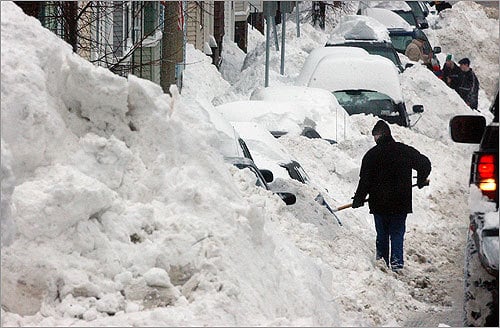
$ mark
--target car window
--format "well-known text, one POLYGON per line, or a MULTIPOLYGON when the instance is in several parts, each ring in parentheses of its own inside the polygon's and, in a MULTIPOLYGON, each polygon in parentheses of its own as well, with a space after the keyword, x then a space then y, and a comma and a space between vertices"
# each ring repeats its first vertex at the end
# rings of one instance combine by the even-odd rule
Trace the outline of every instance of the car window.
POLYGON ((292 160, 291 162, 285 164, 281 164, 280 166, 286 169, 290 177, 293 179, 303 183, 307 183, 309 181, 309 177, 308 176, 304 170, 298 162, 292 160))
POLYGON ((391 35, 391 41, 395 49, 400 52, 404 53, 408 45, 410 44, 413 39, 414 38, 410 35, 391 35))

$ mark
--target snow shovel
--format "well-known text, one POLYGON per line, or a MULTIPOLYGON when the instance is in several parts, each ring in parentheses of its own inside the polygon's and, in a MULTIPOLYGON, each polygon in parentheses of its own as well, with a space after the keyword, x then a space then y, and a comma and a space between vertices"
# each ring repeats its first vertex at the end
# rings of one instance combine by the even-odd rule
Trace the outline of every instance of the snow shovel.
MULTIPOLYGON (((338 207, 334 210, 335 212, 348 208, 352 207, 353 203, 349 203, 338 207)), ((427 179, 424 184, 425 186, 429 185, 429 179, 427 179)), ((411 186, 413 187, 417 186, 417 184, 416 183, 411 186)), ((366 198, 368 199, 365 199, 365 203, 366 202, 370 199, 366 198)))
POLYGON ((336 214, 335 215, 335 210, 331 208, 324 198, 321 194, 318 194, 315 199, 319 204, 325 206, 328 210, 335 218, 340 226, 343 226, 340 220, 336 214))

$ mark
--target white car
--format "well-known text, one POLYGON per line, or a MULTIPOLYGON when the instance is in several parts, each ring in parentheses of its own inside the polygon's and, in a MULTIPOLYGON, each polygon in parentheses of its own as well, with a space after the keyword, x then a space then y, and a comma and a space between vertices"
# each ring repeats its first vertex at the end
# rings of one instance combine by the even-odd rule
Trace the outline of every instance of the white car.
MULTIPOLYGON (((338 224, 342 226, 342 223, 328 204, 321 191, 325 189, 310 183, 310 179, 305 171, 298 161, 281 145, 279 141, 275 138, 265 129, 257 123, 251 122, 231 122, 248 146, 254 158, 255 164, 261 169, 270 171, 276 179, 269 186, 271 190, 279 189, 286 190, 290 193, 300 195, 304 193, 300 191, 290 182, 293 180, 309 185, 314 188, 315 192, 310 198, 301 196, 299 200, 302 204, 306 203, 310 206, 324 206, 335 218, 338 224)), ((295 211, 298 216, 307 216, 316 215, 318 211, 312 210, 306 210, 311 207, 302 205, 297 207, 295 211)))
MULTIPOLYGON (((312 87, 322 88, 333 93, 342 107, 351 115, 358 114, 371 114, 392 123, 407 127, 410 126, 409 116, 406 110, 400 84, 398 70, 390 60, 381 56, 369 55, 356 57, 336 57, 328 56, 319 61, 305 85, 312 87)), ((423 112, 423 105, 416 105, 412 107, 415 113, 423 112)), ((308 56, 306 63, 310 60, 308 56)))
MULTIPOLYGON (((319 137, 329 140, 342 141, 347 139, 351 139, 359 134, 354 126, 351 122, 349 115, 339 103, 332 93, 320 88, 315 88, 303 86, 271 86, 254 90, 249 99, 254 100, 278 102, 292 102, 300 105, 302 111, 309 113, 308 118, 312 120, 310 128, 318 133, 319 137)), ((308 131, 302 133, 311 138, 311 136, 307 135, 308 131)))
POLYGON ((306 62, 305 62, 299 75, 296 80, 295 85, 302 86, 307 86, 307 81, 309 81, 312 73, 315 69, 320 61, 327 57, 331 56, 335 57, 339 56, 343 58, 346 57, 351 57, 369 55, 367 51, 361 48, 356 47, 342 46, 332 47, 317 48, 312 51, 308 56, 306 62))
POLYGON ((286 134, 294 136, 302 136, 321 138, 333 144, 348 137, 354 133, 349 130, 349 124, 345 125, 346 129, 344 129, 343 119, 348 119, 348 116, 343 109, 338 107, 337 111, 332 111, 329 106, 314 106, 312 101, 308 102, 291 100, 285 101, 253 100, 247 100, 245 101, 237 101, 224 104, 215 107, 217 111, 229 121, 238 122, 252 122, 259 123, 276 137, 279 137, 286 134))

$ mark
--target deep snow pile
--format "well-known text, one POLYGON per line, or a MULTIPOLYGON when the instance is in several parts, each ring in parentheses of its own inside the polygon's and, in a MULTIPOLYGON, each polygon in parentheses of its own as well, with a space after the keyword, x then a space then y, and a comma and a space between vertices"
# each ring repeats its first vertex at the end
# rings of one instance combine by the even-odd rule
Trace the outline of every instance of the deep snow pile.
MULTIPOLYGON (((464 103, 422 66, 409 69, 401 76, 406 105, 423 104, 426 110, 413 129, 390 126, 396 139, 412 145, 432 159, 431 186, 414 192, 414 214, 409 216, 406 240, 406 275, 396 277, 374 261, 374 228, 367 208, 338 212, 344 225, 341 229, 327 211, 308 216, 307 201, 286 208, 277 197, 253 185, 251 174, 226 165, 214 147, 217 137, 207 118, 211 103, 245 99, 264 82, 263 36, 254 30, 250 38, 256 49, 250 49, 244 63, 235 48, 227 67, 243 66, 240 79, 229 86, 202 54, 189 47, 183 94, 169 97, 156 85, 132 76, 127 80, 95 67, 71 53, 71 49, 32 18, 24 16, 14 4, 2 2, 2 243, 2 325, 84 326, 125 325, 177 326, 182 325, 350 326, 401 325, 414 313, 440 311, 454 305, 450 287, 460 283, 460 262, 467 224, 467 180, 472 146, 456 145, 447 138, 448 118, 459 113, 471 113, 464 103)), ((333 146, 323 140, 283 137, 278 140, 297 158, 315 184, 327 189, 329 202, 336 206, 349 202, 356 187, 361 157, 374 144, 370 132, 377 118, 358 115, 351 117, 360 136, 333 146)), ((279 76, 279 53, 272 52, 270 85, 293 84, 309 51, 322 46, 329 36, 305 24, 298 39, 293 22, 287 28, 286 76, 279 76)), ((315 195, 311 187, 292 183, 299 198, 315 195)), ((482 91, 480 105, 483 113, 489 101, 482 91)), ((484 43, 483 47, 497 48, 497 44, 484 43)))
POLYGON ((9 219, 2 210, 2 232, 16 230, 13 242, 2 247, 2 324, 71 325, 197 325, 288 324, 324 325, 339 320, 328 284, 329 269, 304 255, 283 236, 273 221, 294 218, 284 210, 284 205, 277 197, 255 187, 248 173, 227 167, 218 152, 204 141, 214 131, 208 124, 199 124, 203 109, 184 106, 178 94, 170 97, 162 93, 159 86, 132 76, 127 80, 90 64, 72 53, 70 47, 10 2, 2 2, 2 162, 10 182, 7 188, 2 187, 2 199, 11 198, 12 215, 9 219), (22 319, 13 313, 36 316, 22 319))

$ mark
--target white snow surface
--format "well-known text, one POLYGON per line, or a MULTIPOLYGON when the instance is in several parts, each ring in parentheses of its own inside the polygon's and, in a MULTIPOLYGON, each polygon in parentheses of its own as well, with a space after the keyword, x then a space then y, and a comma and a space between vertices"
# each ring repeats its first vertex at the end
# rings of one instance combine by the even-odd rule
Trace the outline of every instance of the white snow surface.
POLYGON ((329 39, 329 43, 335 44, 345 40, 371 40, 391 42, 387 29, 385 26, 375 19, 364 15, 346 15, 341 18, 337 26, 333 29, 331 38, 329 39))
MULTIPOLYGON (((448 309, 453 305, 451 282, 457 282, 468 222, 468 178, 471 154, 476 146, 452 143, 448 133, 448 121, 453 115, 472 113, 462 100, 425 68, 415 65, 400 76, 406 104, 424 104, 425 111, 413 129, 390 126, 396 140, 412 145, 430 158, 433 167, 430 186, 413 192, 413 213, 408 217, 405 247, 407 273, 401 277, 385 271, 375 259, 375 231, 367 207, 336 212, 344 225, 340 227, 328 212, 309 214, 318 203, 285 206, 279 197, 254 185, 254 179, 247 170, 239 170, 225 163, 215 140, 218 133, 210 119, 211 104, 248 99, 252 91, 264 84, 263 36, 251 29, 248 54, 242 63, 241 53, 233 51, 235 62, 227 67, 242 67, 238 75, 224 74, 234 80, 228 83, 202 53, 189 46, 183 93, 172 87, 172 96, 164 94, 157 84, 132 76, 124 79, 73 54, 70 47, 11 2, 1 2, 1 136, 2 326, 401 326, 417 313, 430 314, 448 309)), ((331 207, 349 203, 356 188, 362 155, 375 144, 370 132, 377 119, 372 116, 352 115, 353 136, 333 146, 326 141, 295 136, 283 136, 278 141, 300 162, 315 185, 323 187, 331 207)), ((456 3, 435 36, 445 53, 469 54, 481 82, 479 114, 491 120, 488 110, 491 99, 484 90, 491 72, 498 72, 498 43, 490 36, 498 32, 498 20, 483 19, 481 8, 470 2, 456 3), (475 37, 458 38, 451 30, 462 30, 467 23, 475 37)), ((315 48, 323 47, 329 36, 307 24, 301 25, 301 38, 294 37, 296 25, 287 23, 286 74, 279 75, 279 52, 272 51, 270 85, 293 85, 308 54, 315 48)), ((298 199, 312 194, 308 186, 295 185, 298 199)))
POLYGON ((396 13, 391 10, 384 8, 370 8, 363 9, 363 14, 367 16, 377 20, 381 23, 387 28, 401 28, 407 30, 411 30, 414 28, 408 23, 400 16, 396 13))

